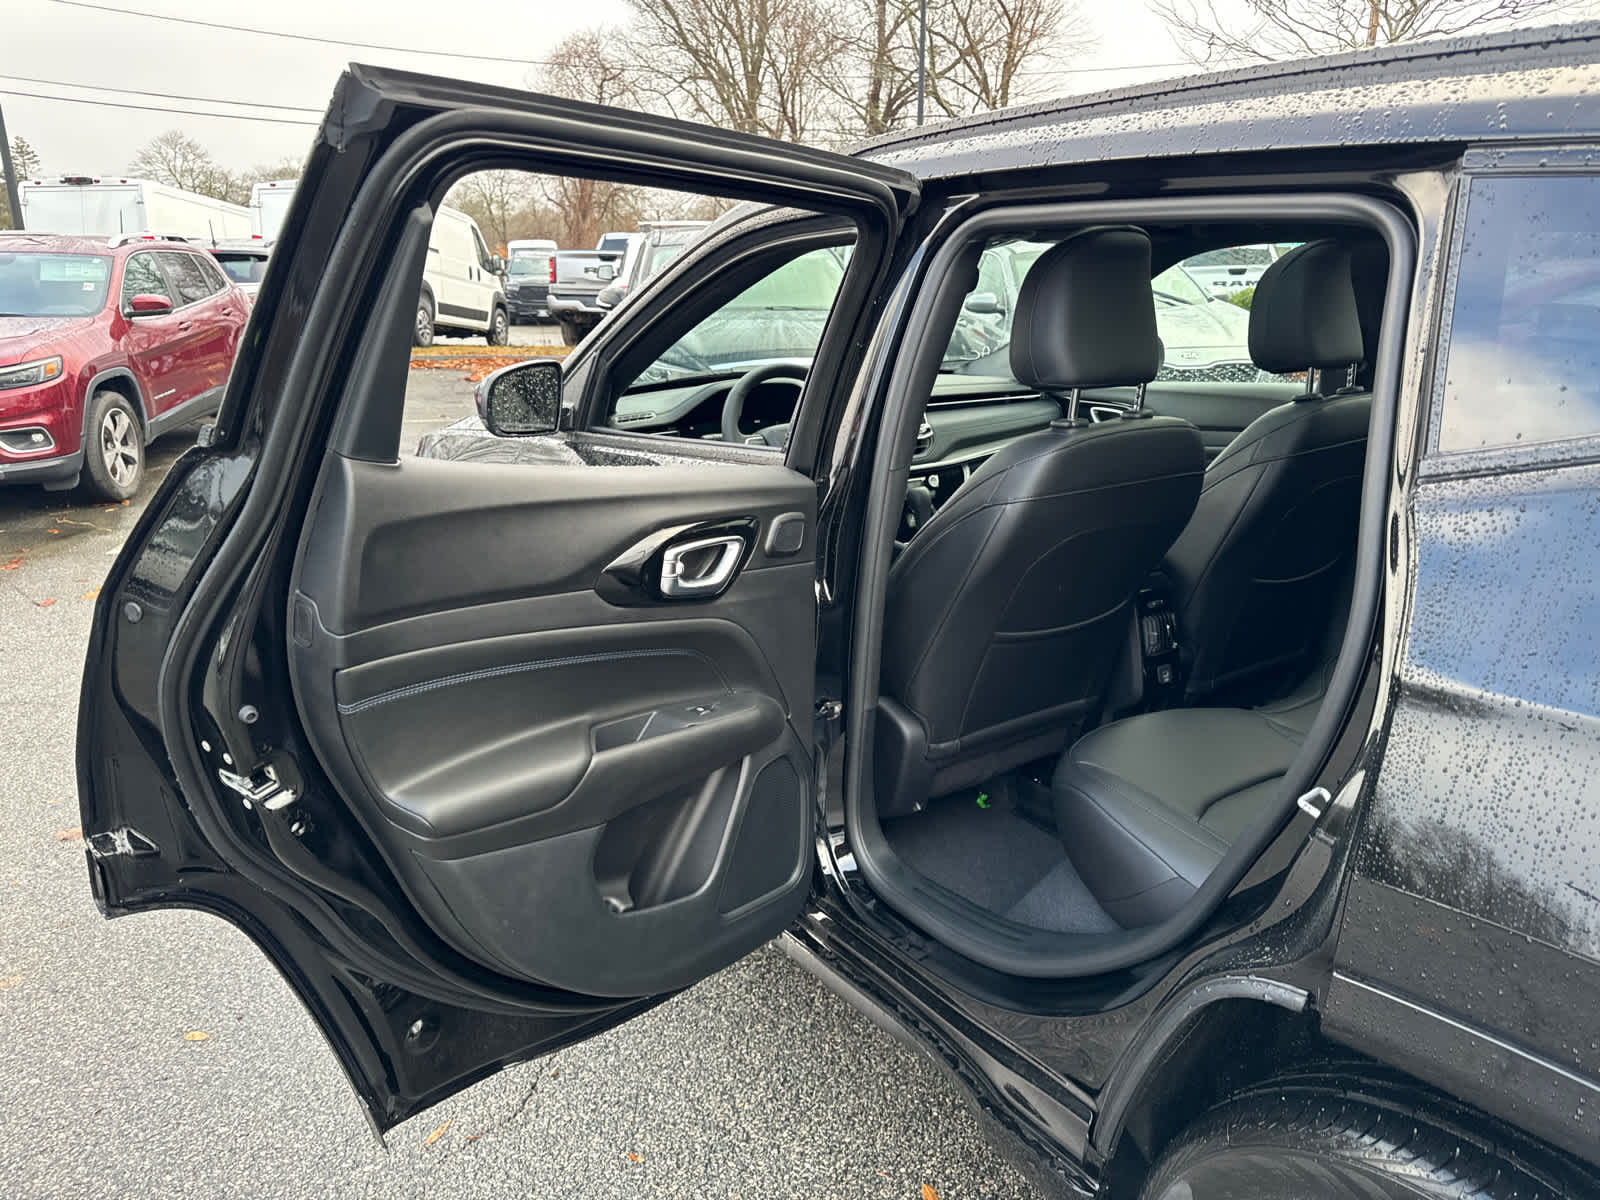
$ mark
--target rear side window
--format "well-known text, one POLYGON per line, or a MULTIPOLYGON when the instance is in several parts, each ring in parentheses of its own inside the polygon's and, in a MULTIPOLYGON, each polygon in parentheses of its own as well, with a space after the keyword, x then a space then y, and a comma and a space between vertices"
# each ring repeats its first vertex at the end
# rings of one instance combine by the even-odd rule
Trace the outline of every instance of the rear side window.
POLYGON ((181 252, 160 252, 160 256, 178 294, 176 303, 180 306, 197 302, 208 297, 216 290, 197 256, 181 252))
POLYGON ((146 252, 131 255, 127 260, 124 269, 122 292, 122 300, 124 307, 133 296, 147 294, 167 297, 177 303, 157 263, 154 253, 146 252))
POLYGON ((1438 434, 1440 451, 1463 452, 1600 434, 1600 178, 1576 176, 1475 177, 1469 185, 1455 285, 1438 434))

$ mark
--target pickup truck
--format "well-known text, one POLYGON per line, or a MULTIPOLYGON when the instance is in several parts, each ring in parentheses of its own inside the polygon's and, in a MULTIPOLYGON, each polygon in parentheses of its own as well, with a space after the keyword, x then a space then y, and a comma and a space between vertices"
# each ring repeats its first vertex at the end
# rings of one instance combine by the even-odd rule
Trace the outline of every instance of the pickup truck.
POLYGON ((597 304, 597 296, 619 276, 626 252, 624 248, 616 250, 557 250, 555 257, 555 277, 548 289, 548 309, 550 316, 560 324, 564 345, 576 346, 608 311, 597 304))

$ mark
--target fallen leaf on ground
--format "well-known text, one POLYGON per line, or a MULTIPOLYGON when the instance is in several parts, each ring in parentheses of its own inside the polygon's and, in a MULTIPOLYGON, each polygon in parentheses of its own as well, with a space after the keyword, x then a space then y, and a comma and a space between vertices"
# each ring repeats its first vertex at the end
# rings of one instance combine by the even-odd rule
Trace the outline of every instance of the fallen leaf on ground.
POLYGON ((185 1041, 198 1042, 208 1040, 210 1036, 207 1032, 196 1030, 185 1033, 183 1037, 185 1041))
POLYGON ((433 1145, 443 1137, 448 1130, 452 1122, 448 1120, 446 1122, 432 1131, 425 1139, 423 1144, 425 1148, 433 1145))
POLYGON ((24 980, 24 975, 20 974, 16 974, 4 978, 0 978, 0 992, 15 986, 24 980))
POLYGON ((468 1135, 462 1140, 466 1143, 470 1143, 480 1139, 483 1135, 479 1132, 474 1134, 468 1135))
POLYGON ((0 570, 16 570, 23 564, 23 557, 18 555, 4 563, 0 563, 0 570))
POLYGON ((939 1200, 938 1194, 933 1187, 925 1183, 921 1184, 921 1194, 922 1200, 939 1200))
POLYGON ((80 827, 73 827, 55 831, 52 835, 53 839, 58 842, 72 842, 81 840, 83 835, 80 827))
POLYGON ((82 595, 79 599, 93 599, 98 597, 101 587, 97 585, 82 595))
POLYGON ((56 602, 55 598, 47 598, 36 602, 36 605, 40 607, 48 607, 54 605, 56 602))
POLYGON ((48 528, 47 532, 51 534, 57 534, 60 532, 58 528, 48 528))
POLYGON ((637 1163, 642 1161, 642 1156, 633 1152, 627 1152, 626 1155, 627 1159, 632 1162, 637 1163))

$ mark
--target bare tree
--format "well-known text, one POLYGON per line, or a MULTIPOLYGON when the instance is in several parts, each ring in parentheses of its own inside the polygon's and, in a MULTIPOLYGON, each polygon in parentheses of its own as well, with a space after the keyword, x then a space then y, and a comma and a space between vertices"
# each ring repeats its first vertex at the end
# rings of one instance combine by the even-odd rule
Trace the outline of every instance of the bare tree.
MULTIPOLYGON (((1093 31, 1076 0, 928 0, 928 55, 925 84, 928 110, 935 115, 955 116, 1002 107, 1045 89, 1024 86, 1033 79, 1050 77, 1038 69, 1043 63, 1088 51, 1095 43, 1093 31)), ((830 56, 823 68, 825 87, 838 106, 843 136, 875 135, 909 123, 916 110, 919 27, 919 0, 834 0, 834 22, 843 32, 844 52, 830 56)))
POLYGON ((634 61, 647 64, 654 94, 675 112, 730 129, 799 142, 810 140, 823 117, 825 91, 820 82, 826 63, 843 45, 824 0, 630 0, 636 17, 634 61))
POLYGON ((130 174, 189 191, 211 196, 237 204, 248 203, 249 184, 233 175, 214 161, 208 151, 189 135, 175 129, 157 136, 140 148, 129 166, 130 174))
POLYGON ((952 116, 1005 107, 1022 98, 1025 68, 1043 57, 1083 54, 1096 44, 1093 27, 1075 3, 1060 0, 945 0, 929 11, 929 64, 939 63, 937 70, 930 71, 931 97, 943 112, 952 116))
MULTIPOLYGON (((541 81, 545 91, 568 98, 602 104, 639 107, 642 95, 638 75, 627 66, 629 55, 618 53, 618 34, 597 29, 573 34, 557 46, 544 69, 541 81)), ((560 223, 555 239, 564 246, 581 247, 594 245, 604 230, 624 227, 637 220, 637 199, 632 188, 603 180, 574 176, 544 177, 538 182, 544 197, 555 210, 560 223)))
POLYGON ((1244 0, 1242 8, 1219 10, 1216 0, 1152 0, 1152 7, 1165 19, 1183 53, 1199 64, 1278 60, 1335 53, 1441 36, 1501 28, 1542 18, 1551 20, 1576 13, 1583 0, 1244 0))
POLYGON ((537 177, 524 172, 512 170, 491 170, 477 172, 464 178, 453 187, 446 198, 446 203, 459 208, 472 216, 491 244, 502 248, 512 236, 510 229, 515 216, 530 205, 537 177))

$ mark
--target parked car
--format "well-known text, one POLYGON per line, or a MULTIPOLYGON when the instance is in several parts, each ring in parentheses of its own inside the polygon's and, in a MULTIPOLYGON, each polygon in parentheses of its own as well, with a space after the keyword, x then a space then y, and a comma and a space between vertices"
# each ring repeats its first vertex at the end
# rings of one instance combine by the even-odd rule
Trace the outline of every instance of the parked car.
POLYGON ((359 66, 339 83, 333 112, 306 165, 321 202, 291 229, 210 444, 178 462, 100 592, 79 713, 80 806, 93 894, 108 915, 196 907, 239 925, 283 973, 383 1129, 499 1069, 626 1021, 772 939, 853 1005, 929 1055, 1047 1195, 1187 1199, 1600 1196, 1600 1083, 1593 998, 1600 985, 1600 750, 1595 579, 1599 531, 1600 25, 1430 42, 1127 89, 896 132, 848 157, 564 100, 359 66), (523 462, 419 460, 402 454, 394 378, 403 371, 429 197, 488 141, 530 171, 625 161, 628 182, 744 201, 563 361, 518 362, 478 385, 483 424, 523 462), (1163 380, 1153 278, 1209 249, 1293 243, 1258 279, 1247 341, 1253 366, 1289 381, 1163 380), (997 317, 976 287, 984 250, 1019 237, 1045 243, 1016 296, 1003 376, 944 370, 961 312, 997 317), (779 272, 820 273, 847 253, 825 324, 724 310, 779 272))
POLYGON ((709 222, 701 220, 640 221, 638 237, 628 247, 617 277, 597 294, 595 304, 606 311, 615 308, 626 296, 660 271, 672 261, 705 230, 709 222))
POLYGON ((149 180, 74 175, 51 180, 37 179, 20 182, 19 193, 23 227, 32 232, 107 237, 150 231, 199 243, 251 236, 250 210, 210 196, 185 191, 149 180))
POLYGON ((505 287, 512 324, 528 323, 548 317, 548 289, 556 274, 555 263, 556 243, 548 239, 512 239, 507 244, 506 282, 505 287))
POLYGON ((447 206, 439 206, 432 224, 421 288, 416 303, 413 336, 415 346, 431 346, 437 332, 455 336, 482 334, 489 345, 509 344, 510 312, 501 275, 505 265, 500 256, 490 252, 475 221, 468 214, 447 206))
POLYGON ((558 250, 553 263, 554 275, 548 287, 548 307, 550 316, 559 322, 564 344, 575 347, 609 311, 598 303, 600 293, 615 282, 621 272, 630 245, 640 236, 631 235, 607 235, 602 242, 624 238, 623 245, 597 250, 558 250))
POLYGON ((248 311, 248 302, 207 255, 187 245, 135 234, 107 239, 0 232, 0 483, 39 483, 52 492, 82 484, 98 499, 122 500, 135 495, 142 479, 145 446, 163 433, 209 415, 218 405, 248 311))
POLYGON ((1192 277, 1215 297, 1224 299, 1230 294, 1254 287, 1266 269, 1279 255, 1279 247, 1267 244, 1224 247, 1201 253, 1186 265, 1192 277))
POLYGON ((270 243, 253 238, 219 243, 208 247, 209 252, 229 279, 252 304, 258 292, 271 254, 270 243))

